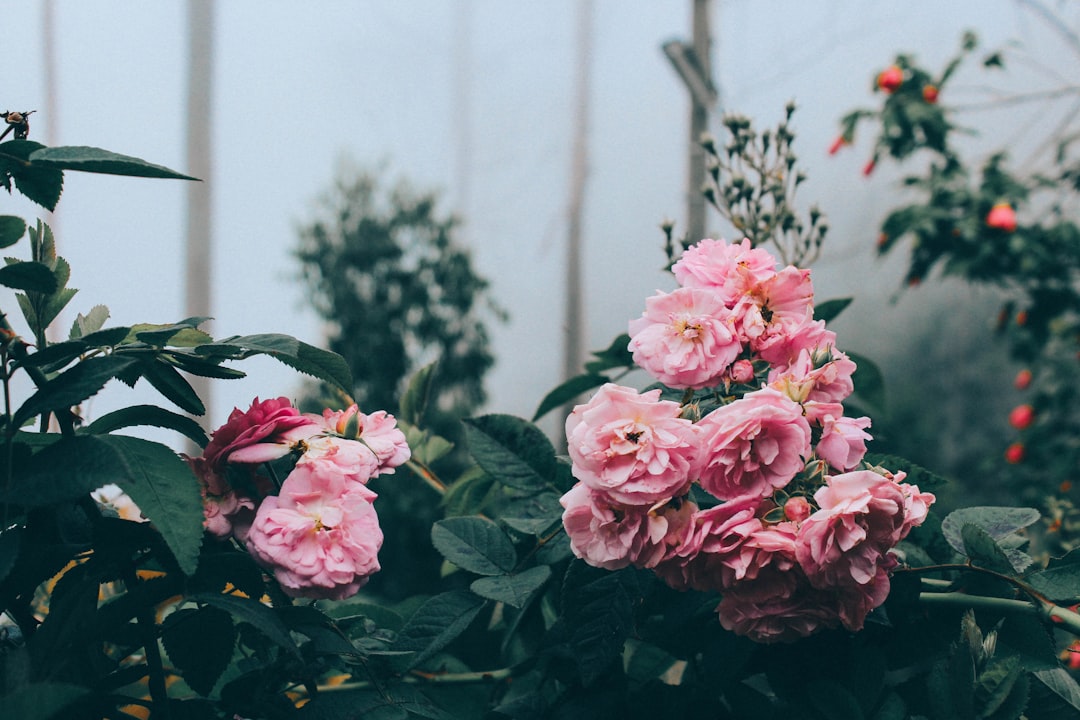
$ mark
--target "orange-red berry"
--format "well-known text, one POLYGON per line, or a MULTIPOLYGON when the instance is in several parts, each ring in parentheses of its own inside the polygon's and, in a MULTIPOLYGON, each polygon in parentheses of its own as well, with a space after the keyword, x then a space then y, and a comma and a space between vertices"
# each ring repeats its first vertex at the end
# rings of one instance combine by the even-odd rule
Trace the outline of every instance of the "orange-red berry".
POLYGON ((1024 390, 1028 388, 1032 381, 1032 370, 1024 368, 1018 372, 1014 380, 1014 387, 1019 390, 1024 390))
POLYGON ((993 206, 987 215, 986 220, 986 224, 988 227, 1010 233, 1016 230, 1017 226, 1016 212, 1009 202, 999 202, 993 206))
POLYGON ((1025 454, 1025 448, 1023 444, 1019 442, 1017 442, 1010 445, 1005 452, 1005 460, 1011 464, 1017 464, 1023 461, 1025 454))
POLYGON ((939 91, 935 85, 927 84, 922 88, 922 94, 925 102, 929 104, 934 104, 938 101, 939 91))
POLYGON ((877 77, 877 87, 887 93, 892 93, 899 88, 903 81, 903 73, 902 69, 895 65, 891 65, 879 73, 877 77))
POLYGON ((1021 430, 1030 427, 1034 420, 1035 414, 1033 407, 1029 404, 1023 404, 1015 407, 1009 414, 1009 423, 1015 428, 1021 430))

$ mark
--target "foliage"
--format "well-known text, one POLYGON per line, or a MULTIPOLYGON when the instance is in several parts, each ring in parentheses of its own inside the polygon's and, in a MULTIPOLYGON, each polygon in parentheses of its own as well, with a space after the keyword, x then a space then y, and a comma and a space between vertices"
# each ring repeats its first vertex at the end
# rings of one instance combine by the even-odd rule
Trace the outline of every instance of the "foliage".
MULTIPOLYGON (((1062 552, 1074 545, 1077 535, 1057 531, 1076 525, 1073 488, 1080 463, 1080 406, 1076 380, 1080 333, 1080 228, 1074 217, 1080 162, 1075 153, 1076 126, 1070 113, 1064 125, 1049 130, 1037 145, 1055 148, 1051 161, 1038 170, 1025 173, 1012 169, 1006 149, 995 149, 980 163, 958 149, 957 135, 971 135, 954 120, 962 109, 949 105, 950 82, 966 58, 978 49, 976 38, 968 32, 962 40, 960 53, 936 74, 920 67, 910 55, 897 55, 893 67, 900 69, 899 84, 891 90, 877 85, 884 98, 879 108, 854 110, 843 118, 837 147, 854 141, 857 128, 866 124, 874 135, 872 163, 885 156, 903 163, 920 156, 926 169, 902 181, 913 201, 891 211, 882 222, 877 251, 883 255, 907 243, 910 249, 906 281, 914 287, 937 271, 974 283, 1001 287, 1006 295, 996 329, 1023 369, 1015 384, 1029 395, 1009 419, 1017 433, 1012 446, 1002 449, 995 472, 1009 478, 1011 487, 1025 489, 1027 501, 1053 508, 1047 548, 1062 552)), ((1047 110, 1057 101, 1080 95, 1077 85, 1060 86, 1049 90, 1032 89, 1022 95, 999 97, 997 104, 1042 103, 1047 110)), ((983 67, 1000 72, 1009 63, 1009 53, 993 52, 984 57, 983 67)), ((1012 376, 995 380, 1001 388, 1012 384, 1012 376)), ((976 106, 984 111, 995 104, 976 106)))

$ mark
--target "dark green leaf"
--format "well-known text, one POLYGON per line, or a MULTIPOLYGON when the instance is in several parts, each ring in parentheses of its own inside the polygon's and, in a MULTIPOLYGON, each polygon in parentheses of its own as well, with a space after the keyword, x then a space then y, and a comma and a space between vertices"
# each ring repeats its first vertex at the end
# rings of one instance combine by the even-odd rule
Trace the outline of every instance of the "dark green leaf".
POLYGON ((585 369, 588 374, 598 374, 608 369, 634 367, 633 356, 629 349, 630 336, 624 333, 614 339, 612 343, 605 350, 593 353, 595 360, 590 361, 585 364, 585 369))
POLYGON ((65 716, 60 713, 90 693, 88 689, 75 685, 56 682, 38 682, 26 685, 7 695, 0 698, 0 705, 3 709, 4 716, 13 720, 59 720, 65 716))
POLYGON ((874 714, 872 720, 906 720, 908 717, 907 708, 905 703, 901 696, 894 692, 887 693, 874 714))
POLYGON ((432 526, 431 535, 434 546, 446 559, 465 570, 482 575, 500 575, 511 571, 517 563, 516 553, 512 543, 505 533, 493 521, 479 517, 454 517, 438 521, 432 526))
POLYGON ((465 420, 467 441, 471 454, 479 465, 490 475, 504 484, 514 488, 526 490, 540 490, 555 473, 555 456, 554 449, 544 433, 527 421, 508 415, 487 415, 465 420))
POLYGON ((24 527, 20 525, 14 525, 5 529, 0 530, 0 583, 4 580, 13 568, 18 557, 21 545, 21 538, 24 533, 24 527))
POLYGON ((814 320, 822 320, 828 323, 833 321, 842 311, 848 307, 854 299, 850 297, 825 301, 814 305, 814 320))
POLYGON ((562 617, 552 629, 549 637, 575 666, 583 685, 587 687, 603 675, 617 659, 621 658, 625 641, 633 626, 633 594, 637 593, 636 575, 633 569, 610 572, 591 567, 577 560, 569 565, 562 587, 562 617))
POLYGON ((329 616, 340 621, 356 617, 362 617, 366 618, 381 628, 397 631, 404 626, 405 621, 402 616, 390 609, 379 605, 361 602, 339 602, 322 607, 329 616))
POLYGON ((231 615, 224 610, 213 606, 205 606, 197 609, 181 609, 169 615, 162 624, 161 639, 169 658, 180 671, 186 683, 199 694, 208 697, 232 658, 237 635, 231 615))
POLYGON ((961 529, 961 535, 964 547, 964 553, 975 565, 998 572, 1010 574, 1015 570, 1006 553, 988 533, 980 526, 966 523, 961 529))
MULTIPOLYGON (((43 327, 46 327, 54 321, 77 293, 78 289, 62 287, 52 294, 48 296, 46 301, 40 311, 38 318, 43 327)), ((58 258, 58 264, 63 262, 63 258, 58 258)))
MULTIPOLYGON (((138 341, 156 347, 196 347, 214 342, 211 336, 200 330, 189 321, 178 323, 161 325, 147 324, 138 324, 131 327, 128 342, 138 341)), ((207 320, 207 318, 193 318, 192 321, 196 323, 207 320)))
MULTIPOLYGON (((93 332, 86 334, 79 339, 89 347, 110 348, 121 344, 130 332, 130 328, 121 326, 104 329, 99 329, 93 332)), ((92 328, 92 324, 86 326, 92 328)), ((91 315, 95 315, 92 310, 91 315)))
POLYGON ((533 417, 534 422, 552 410, 573 400, 583 393, 600 386, 610 381, 608 377, 596 374, 587 374, 574 377, 564 382, 549 392, 542 400, 533 417))
POLYGON ((994 540, 1002 540, 1008 536, 1038 521, 1041 516, 1038 510, 1030 508, 998 507, 977 506, 959 509, 949 514, 942 522, 942 531, 946 539, 954 549, 961 553, 965 552, 961 534, 962 527, 966 524, 977 525, 987 532, 994 540))
POLYGON ((1018 678, 1022 675, 1023 671, 1015 655, 1002 658, 996 658, 978 675, 975 687, 975 697, 980 709, 980 717, 988 717, 999 709, 1010 695, 1018 678))
POLYGON ((559 494, 546 492, 533 496, 514 501, 507 506, 501 519, 506 525, 519 532, 532 535, 537 535, 547 530, 556 523, 560 522, 563 512, 563 508, 559 501, 559 494))
POLYGON ((479 578, 469 586, 472 591, 484 598, 501 602, 516 608, 522 608, 536 590, 542 586, 551 577, 551 568, 547 565, 540 565, 515 574, 479 578))
POLYGON ((251 625, 275 644, 295 655, 299 653, 295 643, 289 633, 288 629, 272 608, 257 600, 237 596, 212 593, 197 593, 191 596, 192 600, 214 606, 227 611, 236 619, 251 625))
POLYGON ((413 374, 409 381, 408 386, 400 401, 399 407, 400 413, 398 418, 399 422, 403 421, 416 426, 421 426, 426 409, 432 393, 432 387, 436 369, 436 363, 430 363, 413 374))
POLYGON ((1027 576, 1025 580, 1031 587, 1052 600, 1066 602, 1073 602, 1080 599, 1080 549, 1074 549, 1062 558, 1057 560, 1052 560, 1047 569, 1027 576))
POLYGON ((106 434, 125 427, 150 426, 174 430, 186 436, 201 447, 205 447, 208 441, 206 433, 198 423, 190 418, 152 405, 137 405, 114 411, 102 416, 83 429, 86 434, 106 434))
POLYGON ((410 667, 416 667, 440 651, 465 631, 483 606, 483 600, 469 591, 452 591, 434 596, 418 608, 399 633, 391 649, 399 651, 413 651, 417 653, 410 663, 410 667))
POLYGON ((241 358, 259 354, 265 354, 301 372, 332 384, 347 392, 351 392, 353 381, 351 371, 341 356, 315 347, 284 334, 260 334, 256 335, 230 337, 209 345, 204 345, 196 349, 197 354, 230 358, 241 358))
POLYGON ((176 453, 166 446, 143 439, 116 435, 107 435, 94 438, 114 451, 123 462, 124 472, 112 480, 133 500, 144 516, 151 520, 168 545, 184 573, 191 576, 196 570, 202 537, 203 509, 198 483, 189 467, 176 453))
POLYGON ((1080 686, 1070 673, 1062 667, 1051 670, 1038 671, 1031 673, 1034 680, 1031 690, 1033 697, 1041 698, 1039 703, 1032 703, 1031 711, 1039 710, 1038 715, 1030 714, 1031 718, 1075 718, 1080 716, 1080 686), (1054 708, 1050 707, 1053 702, 1054 708))
POLYGON ((854 392, 859 400, 869 406, 870 411, 881 412, 887 408, 887 400, 884 377, 879 367, 869 358, 853 352, 846 352, 849 358, 856 363, 857 369, 852 378, 854 386, 854 392))
POLYGON ((21 218, 14 216, 4 215, 0 217, 0 248, 5 248, 13 245, 19 241, 25 233, 27 227, 25 221, 21 218))
POLYGON ((855 697, 844 687, 837 683, 825 680, 819 680, 807 685, 806 691, 810 702, 821 715, 829 720, 861 720, 864 716, 862 711, 855 697))
POLYGON ((51 211, 55 209, 63 188, 63 172, 59 169, 29 163, 30 156, 44 146, 36 142, 25 140, 13 140, 0 145, 0 177, 9 172, 14 181, 16 187, 25 197, 51 211))
POLYGON ((625 663, 627 676, 636 682, 646 682, 656 679, 669 670, 676 661, 676 658, 666 651, 651 643, 640 641, 628 641, 626 646, 630 656, 625 663))
POLYGON ((18 364, 22 367, 40 367, 55 371, 64 367, 87 351, 88 347, 82 340, 76 340, 51 344, 39 351, 29 355, 18 364))
POLYGON ((18 427, 31 417, 58 410, 63 410, 79 404, 99 392, 109 380, 133 365, 135 359, 115 356, 106 356, 87 359, 41 386, 15 413, 13 423, 18 427))
POLYGON ((57 290, 57 280, 50 268, 38 262, 17 262, 0 267, 0 284, 10 288, 46 294, 51 294, 57 290))
POLYGON ((197 415, 206 414, 205 406, 189 382, 174 368, 163 361, 153 358, 148 358, 139 365, 143 377, 164 396, 184 411, 197 415))
POLYGON ((300 720, 406 720, 411 717, 425 718, 429 720, 455 720, 455 716, 433 704, 431 700, 414 688, 399 684, 380 691, 358 691, 322 693, 302 708, 295 716, 300 720))
POLYGON ((1056 646, 1047 626, 1034 615, 1015 613, 1009 615, 999 629, 997 639, 998 655, 1015 655, 1025 670, 1030 671, 1051 669, 1059 665, 1056 646))
POLYGON ((30 154, 29 159, 34 166, 94 173, 153 178, 198 180, 163 166, 153 164, 141 159, 119 154, 93 147, 79 146, 62 146, 39 149, 30 154))
POLYGON ((867 452, 863 460, 871 465, 880 467, 893 472, 902 471, 907 474, 903 482, 910 484, 917 485, 921 491, 929 491, 939 489, 949 484, 948 480, 910 461, 900 457, 886 454, 867 452))

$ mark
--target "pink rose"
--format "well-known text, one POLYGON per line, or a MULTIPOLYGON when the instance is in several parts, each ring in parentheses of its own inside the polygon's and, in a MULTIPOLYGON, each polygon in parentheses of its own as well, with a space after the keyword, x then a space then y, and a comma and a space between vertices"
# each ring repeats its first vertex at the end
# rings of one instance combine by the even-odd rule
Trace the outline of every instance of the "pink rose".
POLYGON ((869 417, 856 418, 842 417, 835 418, 831 415, 826 415, 821 423, 822 433, 815 450, 818 457, 826 462, 837 471, 845 472, 854 469, 862 460, 866 451, 865 441, 873 439, 871 435, 864 430, 872 425, 869 417))
POLYGON ((751 393, 706 415, 697 425, 703 434, 701 442, 703 451, 700 461, 700 482, 704 488, 718 498, 728 500, 744 495, 766 496, 790 482, 804 467, 811 450, 811 430, 798 404, 774 389, 766 388, 751 393))
POLYGON ((659 293, 647 299, 643 316, 629 323, 630 338, 629 349, 633 354, 634 362, 667 386, 675 388, 702 388, 718 384, 722 376, 743 349, 736 335, 732 314, 718 295, 707 290, 681 287, 671 293, 659 293))
POLYGON ((370 448, 378 460, 377 474, 393 473, 395 468, 407 462, 412 455, 404 434, 397 426, 395 417, 382 410, 369 414, 360 413, 357 405, 353 404, 347 409, 339 411, 324 410, 322 416, 310 416, 327 431, 335 435, 351 440, 358 440, 370 448), (347 433, 351 432, 350 423, 355 423, 355 435, 350 437, 347 433))
POLYGON ((375 453, 365 444, 356 440, 348 440, 333 436, 325 436, 319 435, 306 440, 304 444, 305 450, 296 463, 296 467, 310 467, 311 471, 321 475, 334 474, 347 481, 353 481, 365 484, 379 473, 379 461, 375 453))
POLYGON ((362 484, 347 481, 335 473, 320 474, 311 466, 297 466, 284 482, 279 495, 265 498, 259 507, 246 540, 246 546, 258 562, 272 572, 287 594, 294 597, 344 599, 356 593, 379 568, 377 556, 383 537, 373 505, 374 494, 362 484))
POLYGON ((876 577, 880 568, 895 563, 887 553, 900 540, 904 526, 906 498, 899 484, 872 471, 864 470, 827 477, 826 484, 815 493, 814 498, 820 509, 800 525, 796 553, 799 563, 814 586, 824 588, 868 583, 876 577))
POLYGON ((747 340, 754 351, 760 353, 762 349, 786 339, 812 321, 813 311, 813 288, 809 271, 790 266, 783 269, 770 278, 749 289, 733 309, 736 316, 736 325, 742 338, 747 340))
POLYGON ((748 575, 754 577, 761 562, 759 548, 749 540, 765 529, 761 519, 763 501, 759 496, 752 495, 733 499, 706 510, 700 510, 694 513, 683 540, 656 569, 657 574, 671 586, 680 590, 691 588, 704 591, 714 591, 730 587, 748 575))
POLYGON ((776 259, 762 248, 753 248, 749 239, 744 238, 739 244, 730 244, 723 240, 704 239, 686 250, 672 269, 680 286, 711 289, 717 292, 727 307, 734 307, 744 292, 776 275, 776 259))
POLYGON ((857 365, 843 353, 830 346, 823 346, 812 350, 802 349, 794 361, 785 366, 775 366, 769 375, 769 384, 780 389, 798 402, 842 403, 854 390, 852 377, 857 365))
POLYGON ((936 501, 936 497, 930 492, 921 492, 917 485, 913 485, 901 482, 907 475, 902 472, 896 472, 894 478, 899 485, 905 501, 904 522, 900 532, 900 540, 904 539, 914 527, 920 526, 926 518, 931 505, 936 501))
POLYGON ((632 389, 609 383, 603 386, 587 404, 576 406, 566 421, 566 433, 573 475, 587 486, 603 494, 610 503, 651 506, 685 494, 691 481, 698 447, 698 428, 688 420, 680 417, 681 408, 678 403, 659 400, 660 389, 640 394, 632 389))
POLYGON ((246 412, 234 409, 226 423, 214 432, 210 441, 204 450, 203 457, 212 469, 219 470, 225 462, 261 463, 282 457, 290 452, 294 444, 316 428, 312 420, 299 412, 286 397, 282 397, 272 400, 260 401, 257 397, 246 412))
POLYGON ((678 541, 696 508, 692 502, 685 501, 668 503, 655 507, 634 506, 626 507, 614 506, 607 502, 604 496, 581 483, 577 484, 559 500, 564 507, 563 522, 574 554, 591 565, 610 570, 615 570, 631 565, 644 568, 654 567, 678 541))

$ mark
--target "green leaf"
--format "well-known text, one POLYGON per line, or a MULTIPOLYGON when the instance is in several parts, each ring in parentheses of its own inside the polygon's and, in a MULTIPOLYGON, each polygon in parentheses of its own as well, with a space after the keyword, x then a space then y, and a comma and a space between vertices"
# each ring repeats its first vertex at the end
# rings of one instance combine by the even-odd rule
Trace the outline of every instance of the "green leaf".
POLYGON ((57 281, 51 269, 42 263, 34 262, 17 262, 0 267, 0 284, 13 289, 50 294, 57 290, 57 281))
POLYGON ((827 323, 832 322, 845 309, 851 304, 854 298, 849 297, 845 298, 833 299, 816 304, 814 308, 814 320, 823 320, 827 323))
POLYGON ((210 605, 195 609, 185 608, 172 613, 162 622, 161 639, 170 659, 180 671, 186 683, 200 695, 208 696, 212 693, 214 686, 232 659, 237 635, 230 612, 210 605))
POLYGON ((0 698, 0 705, 3 709, 4 716, 13 720, 50 720, 63 718, 60 713, 91 693, 89 689, 72 684, 55 682, 39 682, 26 685, 11 693, 0 698))
POLYGON ((94 173, 153 178, 196 180, 198 178, 191 177, 162 166, 153 164, 141 159, 123 155, 93 147, 79 146, 60 146, 35 150, 29 156, 30 162, 36 167, 54 168, 60 170, 71 170, 94 173))
POLYGON ((214 342, 209 334, 197 329, 196 325, 207 320, 209 318, 193 318, 179 323, 159 325, 155 324, 138 324, 131 327, 127 341, 132 342, 138 341, 156 347, 196 347, 214 342))
POLYGON ((29 163, 29 157, 44 146, 36 142, 25 140, 13 140, 0 145, 0 178, 7 172, 13 178, 17 189, 31 201, 51 211, 55 209, 63 188, 63 172, 59 169, 29 163))
POLYGON ((906 472, 905 483, 916 485, 923 491, 929 491, 942 488, 949 484, 948 480, 907 459, 892 455, 868 452, 864 456, 864 462, 894 472, 901 471, 906 472))
POLYGON ((136 504, 144 516, 151 520, 168 545, 183 572, 190 576, 195 572, 202 540, 203 508, 198 484, 188 465, 173 451, 162 444, 142 439, 117 435, 109 435, 92 438, 112 449, 123 462, 124 472, 113 480, 136 504))
POLYGON ((286 626, 274 610, 261 602, 250 598, 212 593, 196 593, 191 596, 192 600, 214 606, 227 611, 236 619, 251 625, 275 644, 298 657, 299 651, 286 626))
POLYGON ((546 583, 552 574, 549 565, 540 565, 515 574, 480 578, 471 583, 470 588, 476 594, 487 599, 498 601, 519 609, 523 607, 536 590, 546 583))
POLYGON ((101 330, 110 315, 108 308, 104 305, 99 304, 93 307, 87 315, 78 314, 69 335, 69 339, 81 338, 101 330))
POLYGON ((890 691, 885 696, 873 716, 873 720, 905 720, 908 718, 907 707, 902 697, 895 692, 890 691))
POLYGON ((958 552, 965 553, 961 530, 965 524, 977 525, 987 532, 995 541, 1000 541, 1039 520, 1041 516, 1038 510, 1030 508, 977 506, 959 509, 946 516, 942 522, 942 533, 950 545, 958 552))
POLYGON ((526 421, 513 416, 493 414, 465 420, 467 444, 474 459, 487 473, 507 486, 523 490, 540 490, 555 473, 555 450, 542 431, 526 421))
POLYGON ((436 363, 430 363, 413 374, 409 381, 408 386, 401 398, 399 405, 399 423, 403 421, 417 427, 423 425, 423 417, 432 393, 436 367, 436 363))
POLYGON ((1017 680, 1023 672, 1015 655, 1002 658, 994 659, 983 672, 979 674, 975 686, 975 698, 979 707, 979 717, 983 718, 988 717, 998 710, 1010 695, 1017 680))
POLYGON ((464 632, 483 606, 484 601, 471 592, 463 591, 451 591, 432 597, 417 610, 401 630, 392 646, 392 650, 417 652, 410 662, 410 667, 416 667, 440 651, 464 632))
POLYGON ((1069 603, 1080 599, 1080 549, 1074 549, 1060 559, 1051 560, 1047 569, 1027 576, 1024 581, 1037 591, 1052 600, 1069 603))
POLYGON ((21 217, 6 215, 0 216, 0 248, 4 248, 9 247, 15 244, 22 238, 26 231, 27 227, 25 222, 21 217))
POLYGON ((580 561, 574 561, 568 567, 562 589, 562 617, 551 630, 551 641, 560 642, 558 649, 575 665, 582 684, 587 687, 604 674, 614 661, 622 656, 625 641, 633 627, 633 596, 638 593, 635 570, 629 568, 615 572, 610 572, 591 567, 580 561))
POLYGON ((1030 714, 1031 718, 1076 718, 1080 713, 1080 686, 1068 671, 1061 666, 1052 670, 1036 671, 1031 674, 1035 681, 1031 688, 1033 699, 1039 701, 1031 703, 1030 710, 1039 710, 1038 715, 1030 714))
POLYGON ((857 369, 852 378, 855 396, 868 406, 871 411, 881 413, 887 406, 887 400, 884 377, 879 367, 867 357, 853 352, 844 352, 848 357, 857 364, 857 369))
POLYGON ((190 418, 152 405, 138 405, 124 408, 103 415, 82 430, 86 433, 99 435, 113 432, 126 427, 147 426, 163 428, 177 431, 190 439, 201 447, 205 447, 208 441, 206 433, 198 423, 190 418))
POLYGON ((21 546, 21 538, 24 532, 24 527, 20 525, 14 525, 5 529, 0 529, 0 583, 6 578, 14 566, 18 557, 21 546))
POLYGON ((404 617, 388 608, 374 604, 354 601, 322 604, 319 605, 330 617, 342 622, 352 618, 361 617, 368 619, 378 627, 395 631, 401 630, 405 623, 404 617))
POLYGON ((966 523, 961 529, 961 535, 964 547, 964 553, 975 565, 999 572, 1008 574, 1013 572, 1014 568, 1007 554, 988 533, 980 526, 966 523))
POLYGON ((625 670, 628 677, 634 681, 643 683, 658 678, 670 669, 676 663, 676 658, 666 651, 653 644, 642 641, 628 640, 626 644, 626 653, 629 657, 624 657, 625 670))
POLYGON ((1015 655, 1025 670, 1030 671, 1052 669, 1060 664, 1050 628, 1034 615, 1015 613, 1008 616, 998 630, 997 641, 997 655, 1015 655))
POLYGON ((511 571, 517 563, 516 552, 512 543, 505 533, 493 521, 479 517, 454 517, 438 521, 432 526, 431 537, 435 548, 448 560, 463 569, 482 575, 500 575, 511 571))
POLYGON ((585 369, 588 374, 598 374, 607 369, 634 367, 633 356, 629 350, 630 336, 625 333, 615 338, 607 349, 592 353, 596 359, 585 364, 585 369))
POLYGON ((574 377, 564 382, 552 390, 543 398, 532 419, 535 422, 552 410, 573 400, 583 393, 600 386, 610 381, 608 377, 596 374, 587 374, 574 377))
POLYGON ((203 345, 196 349, 197 354, 238 359, 259 354, 267 355, 303 373, 332 384, 350 394, 354 388, 351 371, 342 357, 335 353, 317 348, 287 335, 279 334, 259 334, 255 335, 230 337, 209 345, 203 345))
POLYGON ((109 380, 131 367, 136 361, 132 358, 128 358, 113 355, 87 359, 41 386, 14 414, 13 424, 21 427, 25 421, 35 416, 54 411, 66 409, 81 403, 99 392, 109 380))
POLYGON ((508 526, 519 532, 531 535, 537 535, 547 530, 555 524, 560 521, 564 510, 559 501, 559 494, 551 492, 545 492, 530 497, 516 500, 506 506, 504 513, 500 520, 508 526))
POLYGON ((205 406, 189 382, 173 367, 155 358, 148 358, 139 364, 142 376, 165 397, 186 412, 197 415, 203 415, 206 411, 205 406))
POLYGON ((865 716, 856 699, 849 690, 837 683, 825 680, 819 680, 807 685, 806 692, 811 705, 828 720, 860 720, 865 716))
MULTIPOLYGON (((78 290, 74 288, 69 288, 63 287, 47 297, 46 301, 41 309, 38 319, 43 328, 50 325, 77 294, 78 290)), ((58 262, 62 262, 62 258, 58 258, 58 262)))

